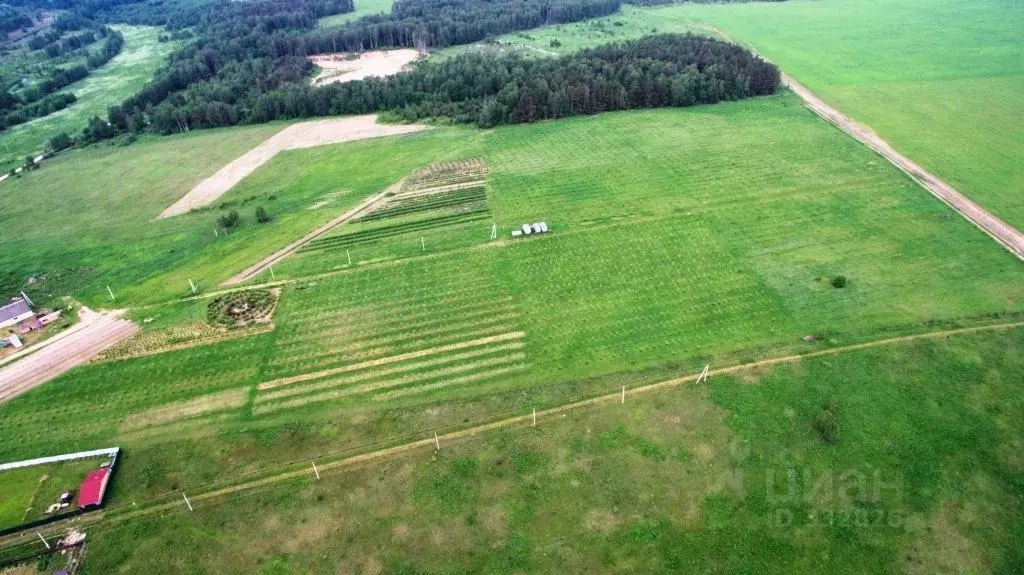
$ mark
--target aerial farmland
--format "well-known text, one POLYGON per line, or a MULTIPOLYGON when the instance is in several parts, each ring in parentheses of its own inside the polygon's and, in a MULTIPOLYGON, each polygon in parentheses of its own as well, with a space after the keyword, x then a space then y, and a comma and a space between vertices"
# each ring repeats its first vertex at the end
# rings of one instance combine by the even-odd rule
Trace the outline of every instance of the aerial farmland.
MULTIPOLYGON (((260 8, 181 1, 159 6, 141 3, 62 16, 60 27, 30 10, 31 32, 64 46, 71 34, 118 25, 150 83, 108 91, 109 116, 88 121, 76 113, 42 116, 0 137, 22 147, 25 130, 64 124, 72 144, 46 153, 0 182, 0 288, 39 318, 60 310, 63 322, 34 332, 20 318, 4 329, 0 373, 0 572, 309 573, 1017 572, 1024 563, 1024 394, 1024 246, 1018 201, 1024 176, 1018 126, 1024 9, 1002 2, 805 2, 647 5, 589 0, 511 4, 502 0, 368 2, 261 0, 260 8), (376 58, 376 49, 409 52, 406 66, 322 83, 317 74, 376 58), (102 478, 100 498, 78 507, 73 493, 102 478), (257 25, 279 10, 293 28, 257 25), (410 22, 437 17, 441 23, 426 32, 410 22), (251 45, 242 40, 244 28, 269 38, 251 45), (147 59, 174 53, 155 74, 147 59), (101 468, 94 452, 117 461, 101 468)), ((31 48, 23 38, 9 47, 10 68, 39 73, 83 54, 31 48)), ((13 114, 34 110, 28 88, 11 87, 13 114)), ((117 57, 82 82, 121 73, 117 57)))

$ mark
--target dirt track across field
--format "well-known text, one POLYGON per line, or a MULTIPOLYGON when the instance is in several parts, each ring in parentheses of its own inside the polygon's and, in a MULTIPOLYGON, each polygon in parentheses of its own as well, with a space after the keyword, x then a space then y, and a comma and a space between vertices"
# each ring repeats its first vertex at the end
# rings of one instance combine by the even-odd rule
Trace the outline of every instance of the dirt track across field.
POLYGON ((228 287, 242 283, 256 276, 267 268, 300 248, 304 245, 351 219, 361 214, 391 195, 397 193, 404 181, 404 179, 390 186, 380 193, 368 198, 355 207, 314 230, 305 236, 265 258, 258 263, 250 267, 222 283, 220 287, 228 287))
POLYGON ((822 101, 804 86, 787 75, 782 73, 782 82, 802 98, 811 110, 884 157, 897 167, 909 175, 933 195, 941 200, 1013 253, 1020 259, 1024 260, 1024 234, 995 216, 957 190, 894 149, 869 128, 854 121, 822 101))
POLYGON ((95 357, 138 331, 138 327, 129 320, 121 319, 117 312, 97 313, 82 306, 79 312, 80 322, 67 331, 40 344, 26 356, 3 367, 0 371, 0 403, 7 401, 62 374, 66 371, 95 357))
POLYGON ((233 161, 199 184, 181 198, 158 215, 156 220, 186 213, 193 209, 203 207, 212 203, 251 173, 282 151, 297 149, 414 132, 426 129, 424 125, 388 125, 378 124, 376 114, 345 118, 313 121, 294 124, 273 135, 261 144, 233 161))

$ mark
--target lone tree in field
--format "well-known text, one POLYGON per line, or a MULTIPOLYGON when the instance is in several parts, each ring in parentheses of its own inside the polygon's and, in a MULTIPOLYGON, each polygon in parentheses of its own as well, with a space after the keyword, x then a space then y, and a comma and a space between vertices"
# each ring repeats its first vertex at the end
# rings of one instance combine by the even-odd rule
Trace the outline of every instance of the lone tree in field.
POLYGON ((264 223, 269 222, 272 218, 266 211, 263 206, 258 206, 255 211, 255 217, 258 223, 264 223))
POLYGON ((813 428, 818 432, 822 441, 827 444, 835 444, 838 440, 838 425, 836 419, 836 411, 837 405, 835 401, 830 401, 824 408, 812 424, 813 428))
POLYGON ((831 285, 836 288, 842 288, 846 287, 848 281, 846 277, 842 275, 838 275, 831 280, 831 285))

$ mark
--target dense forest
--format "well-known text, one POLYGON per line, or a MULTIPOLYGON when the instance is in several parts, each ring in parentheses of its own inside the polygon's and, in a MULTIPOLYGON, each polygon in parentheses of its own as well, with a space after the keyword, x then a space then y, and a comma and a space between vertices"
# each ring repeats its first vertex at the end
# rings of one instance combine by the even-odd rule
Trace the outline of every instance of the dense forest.
MULTIPOLYGON (((324 15, 352 11, 352 0, 272 0, 256 4, 220 3, 208 7, 198 15, 199 39, 173 55, 171 65, 139 94, 111 110, 109 117, 116 133, 140 130, 139 126, 151 121, 159 133, 223 126, 252 121, 259 96, 291 84, 303 83, 313 67, 306 57, 311 54, 381 47, 417 46, 424 48, 472 42, 491 35, 557 22, 566 22, 605 14, 618 10, 620 0, 399 0, 390 16, 369 16, 332 30, 315 30, 316 20, 324 15)), ((169 26, 193 19, 168 16, 169 26)), ((85 139, 99 139, 99 134, 88 132, 85 139)))
POLYGON ((266 0, 251 2, 172 0, 23 0, 68 9, 81 20, 159 25, 192 39, 172 54, 170 61, 142 91, 110 110, 107 119, 94 118, 75 141, 87 143, 145 130, 165 134, 195 129, 291 118, 387 111, 394 117, 411 120, 437 116, 487 126, 634 108, 692 105, 773 93, 780 78, 776 67, 731 44, 697 36, 665 35, 588 50, 558 59, 535 59, 512 55, 463 55, 440 64, 427 63, 406 74, 314 88, 306 82, 312 65, 306 56, 318 53, 392 47, 439 47, 477 41, 497 34, 606 15, 619 9, 621 0, 397 0, 391 13, 364 17, 332 29, 316 29, 317 20, 326 15, 352 11, 352 0, 266 0))
MULTIPOLYGON (((406 74, 314 88, 296 84, 261 96, 251 121, 262 122, 276 119, 389 111, 406 121, 438 116, 486 127, 618 110, 704 104, 774 93, 780 81, 779 69, 738 46, 702 36, 665 34, 630 42, 602 46, 565 57, 539 59, 510 54, 465 54, 440 64, 424 66, 406 74)), ((159 117, 153 119, 155 129, 170 129, 159 117)))
POLYGON ((368 16, 335 29, 322 31, 318 36, 307 38, 306 47, 310 53, 369 50, 384 47, 441 47, 472 43, 491 36, 553 24, 565 23, 603 16, 616 12, 620 8, 621 0, 397 0, 393 5, 391 14, 368 16))

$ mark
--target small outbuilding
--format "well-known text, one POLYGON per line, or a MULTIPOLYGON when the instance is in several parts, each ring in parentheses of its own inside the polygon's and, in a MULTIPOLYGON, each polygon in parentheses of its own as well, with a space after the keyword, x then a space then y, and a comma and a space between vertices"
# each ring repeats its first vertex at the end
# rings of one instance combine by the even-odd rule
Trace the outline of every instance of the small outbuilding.
POLYGON ((8 327, 16 324, 26 319, 33 317, 33 313, 29 304, 25 299, 19 298, 15 298, 12 302, 0 308, 0 328, 8 327))
POLYGON ((85 508, 99 505, 102 503, 111 473, 111 468, 105 467, 106 468, 97 469, 89 473, 83 481, 79 489, 78 500, 78 508, 85 508))

